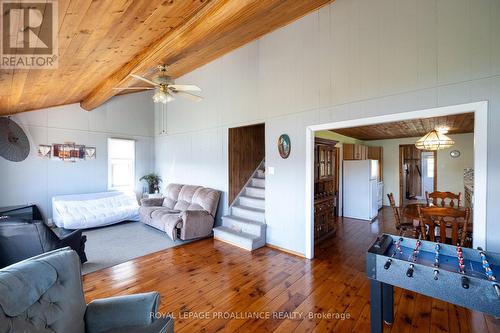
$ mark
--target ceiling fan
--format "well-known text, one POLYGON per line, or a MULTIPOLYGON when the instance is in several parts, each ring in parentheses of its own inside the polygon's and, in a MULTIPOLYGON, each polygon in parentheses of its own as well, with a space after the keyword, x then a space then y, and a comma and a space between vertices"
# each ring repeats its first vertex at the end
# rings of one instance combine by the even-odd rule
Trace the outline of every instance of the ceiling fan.
POLYGON ((156 103, 161 103, 165 104, 173 100, 176 94, 194 101, 201 101, 203 97, 190 93, 190 91, 202 91, 197 85, 189 85, 175 84, 174 80, 170 76, 166 75, 167 67, 166 65, 159 65, 157 69, 161 72, 157 77, 151 80, 135 74, 130 74, 130 76, 143 81, 153 86, 139 87, 115 87, 114 90, 150 90, 157 89, 152 99, 156 103))

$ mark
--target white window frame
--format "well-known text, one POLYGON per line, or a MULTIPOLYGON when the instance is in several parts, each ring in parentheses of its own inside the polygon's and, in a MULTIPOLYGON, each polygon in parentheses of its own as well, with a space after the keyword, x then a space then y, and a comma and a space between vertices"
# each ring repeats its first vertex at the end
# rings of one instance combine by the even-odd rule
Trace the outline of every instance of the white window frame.
POLYGON ((108 138, 108 147, 107 145, 108 151, 108 190, 113 190, 130 191, 135 189, 136 177, 135 171, 136 167, 135 168, 136 160, 136 144, 135 140, 131 139, 113 138, 108 138), (132 175, 131 184, 126 186, 113 186, 112 179, 113 179, 112 172, 113 172, 112 167, 114 160, 122 160, 131 162, 132 170, 132 175), (111 158, 111 147, 112 143, 117 141, 125 141, 133 143, 133 159, 127 158, 111 158))

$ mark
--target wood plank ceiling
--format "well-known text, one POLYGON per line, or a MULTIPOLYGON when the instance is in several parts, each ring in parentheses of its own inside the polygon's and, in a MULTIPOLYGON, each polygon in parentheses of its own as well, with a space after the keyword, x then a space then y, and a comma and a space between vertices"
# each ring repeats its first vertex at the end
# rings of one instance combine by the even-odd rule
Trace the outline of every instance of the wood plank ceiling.
POLYGON ((55 70, 10 70, 0 69, 0 116, 53 106, 80 102, 82 107, 87 110, 94 109, 117 93, 112 87, 138 85, 137 80, 130 78, 130 73, 154 77, 157 64, 168 64, 169 74, 175 78, 191 71, 269 32, 287 24, 328 3, 333 0, 167 0, 163 1, 141 0, 59 0, 59 67, 55 70))
POLYGON ((441 127, 447 127, 449 130, 448 134, 469 133, 474 132, 474 113, 466 113, 456 115, 408 120, 404 121, 393 122, 364 126, 350 128, 336 129, 332 131, 346 136, 366 141, 370 140, 391 139, 413 137, 420 137, 432 130, 441 127))

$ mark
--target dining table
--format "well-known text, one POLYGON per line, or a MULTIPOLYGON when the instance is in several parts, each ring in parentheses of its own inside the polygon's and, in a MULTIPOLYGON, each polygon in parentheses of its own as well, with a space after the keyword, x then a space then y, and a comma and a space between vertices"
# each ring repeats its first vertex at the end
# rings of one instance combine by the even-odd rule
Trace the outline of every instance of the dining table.
MULTIPOLYGON (((418 206, 423 207, 428 207, 432 206, 424 202, 418 203, 410 203, 404 206, 402 211, 402 215, 407 219, 413 222, 413 235, 415 238, 418 237, 420 223, 418 210, 418 206)), ((452 207, 461 211, 464 211, 468 208, 461 206, 456 206, 452 207)), ((468 230, 472 235, 472 220, 468 226, 468 230)), ((445 207, 450 207, 449 205, 445 207)), ((434 206, 436 205, 431 205, 434 206)))
MULTIPOLYGON (((403 216, 406 218, 411 220, 415 222, 416 221, 418 226, 419 217, 418 210, 418 206, 424 207, 428 207, 430 206, 426 204, 428 203, 410 203, 406 205, 405 205, 403 209, 403 216)), ((466 208, 462 206, 456 207, 450 207, 457 209, 461 211, 465 211, 466 208)), ((451 206, 447 206, 445 207, 449 207, 451 206)))

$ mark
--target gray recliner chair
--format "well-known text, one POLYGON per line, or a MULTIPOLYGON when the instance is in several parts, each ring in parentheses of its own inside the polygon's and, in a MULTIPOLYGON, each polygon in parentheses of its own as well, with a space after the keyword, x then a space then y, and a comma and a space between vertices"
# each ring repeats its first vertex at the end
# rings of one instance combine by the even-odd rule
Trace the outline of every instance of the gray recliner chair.
POLYGON ((0 269, 0 333, 12 332, 27 333, 109 333, 118 332, 122 333, 135 332, 168 333, 173 332, 173 319, 165 316, 157 319, 156 314, 160 299, 159 293, 154 292, 94 300, 86 306, 83 291, 80 269, 80 261, 76 252, 68 248, 64 248, 43 254, 0 269))

